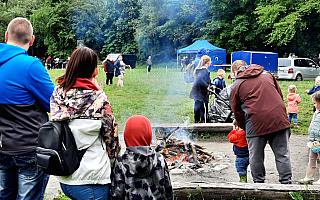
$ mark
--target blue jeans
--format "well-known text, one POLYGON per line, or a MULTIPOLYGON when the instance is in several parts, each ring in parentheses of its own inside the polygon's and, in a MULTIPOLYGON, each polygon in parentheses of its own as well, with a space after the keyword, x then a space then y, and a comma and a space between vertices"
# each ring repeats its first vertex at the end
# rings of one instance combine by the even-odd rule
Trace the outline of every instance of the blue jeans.
POLYGON ((75 200, 108 200, 109 186, 109 184, 105 185, 92 184, 90 185, 69 185, 61 183, 60 184, 61 188, 65 195, 69 197, 70 199, 75 200))
POLYGON ((293 117, 293 121, 296 125, 297 121, 297 115, 299 114, 295 113, 289 113, 289 117, 288 117, 290 124, 293 117))
POLYGON ((235 163, 237 171, 239 174, 240 175, 245 175, 247 174, 247 170, 249 163, 249 156, 245 157, 241 157, 237 156, 236 157, 235 163))
POLYGON ((0 199, 11 200, 36 200, 42 200, 45 194, 45 190, 49 179, 49 175, 43 173, 43 171, 37 166, 36 157, 35 153, 29 153, 21 155, 16 156, 12 156, 4 155, 0 154, 0 199))

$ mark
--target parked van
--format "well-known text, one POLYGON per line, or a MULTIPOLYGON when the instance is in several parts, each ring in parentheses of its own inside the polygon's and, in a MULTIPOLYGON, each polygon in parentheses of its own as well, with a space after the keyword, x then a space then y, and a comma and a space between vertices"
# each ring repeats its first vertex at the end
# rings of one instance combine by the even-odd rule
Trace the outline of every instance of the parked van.
POLYGON ((291 80, 301 81, 304 80, 313 80, 318 76, 320 75, 320 69, 318 65, 312 60, 307 58, 279 58, 278 61, 278 79, 291 80))

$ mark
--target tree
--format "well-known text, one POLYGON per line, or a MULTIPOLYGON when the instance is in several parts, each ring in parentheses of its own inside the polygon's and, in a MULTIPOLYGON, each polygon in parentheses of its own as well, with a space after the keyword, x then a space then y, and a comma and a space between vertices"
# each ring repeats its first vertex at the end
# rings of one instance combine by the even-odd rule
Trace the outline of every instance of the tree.
POLYGON ((266 3, 260 4, 257 8, 255 12, 258 16, 258 23, 261 30, 267 33, 265 42, 280 48, 289 47, 287 50, 291 51, 293 50, 300 55, 306 56, 307 53, 312 53, 319 52, 320 47, 319 43, 320 37, 319 31, 320 31, 319 15, 320 11, 319 1, 315 0, 309 0, 305 1, 301 0, 291 0, 281 1, 273 0, 266 3), (308 43, 308 46, 304 45, 308 43))
POLYGON ((40 38, 43 42, 44 46, 47 47, 47 55, 63 58, 67 58, 72 52, 76 47, 76 43, 75 36, 71 28, 69 18, 69 8, 74 6, 78 1, 62 1, 60 2, 46 1, 45 5, 37 10, 31 15, 31 19, 34 25, 35 32, 40 38))
POLYGON ((79 2, 73 6, 70 10, 70 24, 76 40, 84 40, 84 44, 89 47, 93 49, 99 54, 104 43, 104 34, 102 29, 106 14, 105 11, 107 2, 104 0, 88 0, 79 2))
POLYGON ((196 1, 188 0, 183 1, 177 0, 142 0, 141 5, 140 14, 137 25, 137 29, 136 40, 139 46, 141 55, 145 58, 150 54, 156 60, 166 60, 171 58, 176 55, 176 50, 183 46, 188 45, 198 38, 202 38, 201 29, 205 27, 206 20, 208 16, 208 12, 205 0, 200 0, 196 1))
POLYGON ((264 40, 264 33, 258 29, 258 25, 256 19, 256 15, 253 13, 256 8, 258 1, 252 0, 230 0, 209 0, 210 8, 211 20, 209 20, 206 27, 203 32, 208 40, 218 46, 227 49, 227 52, 230 53, 234 51, 245 50, 264 50, 272 48, 267 46, 262 45, 264 40))
POLYGON ((105 14, 105 19, 103 24, 103 28, 105 40, 101 53, 105 55, 109 53, 131 53, 135 54, 138 50, 136 40, 135 42, 136 25, 136 21, 139 15, 140 2, 135 0, 111 0, 107 2, 107 8, 105 14))

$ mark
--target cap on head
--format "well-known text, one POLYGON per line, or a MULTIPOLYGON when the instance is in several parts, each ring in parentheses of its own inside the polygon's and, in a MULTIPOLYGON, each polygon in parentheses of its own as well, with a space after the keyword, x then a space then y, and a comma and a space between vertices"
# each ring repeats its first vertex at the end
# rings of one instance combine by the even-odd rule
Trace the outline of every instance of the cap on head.
POLYGON ((148 118, 142 115, 134 115, 129 118, 126 123, 124 134, 124 139, 127 147, 134 146, 150 146, 152 137, 152 129, 150 121, 148 118))
POLYGON ((198 50, 197 55, 204 56, 202 55, 207 55, 207 49, 204 47, 202 47, 198 50))

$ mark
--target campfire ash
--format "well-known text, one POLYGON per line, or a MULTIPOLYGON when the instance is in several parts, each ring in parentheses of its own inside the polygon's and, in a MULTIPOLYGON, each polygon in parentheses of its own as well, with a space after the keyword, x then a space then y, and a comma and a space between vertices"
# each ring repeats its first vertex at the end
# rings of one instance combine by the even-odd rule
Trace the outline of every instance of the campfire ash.
POLYGON ((159 153, 165 156, 169 169, 170 170, 176 168, 180 168, 186 165, 190 168, 195 169, 202 168, 204 164, 210 162, 215 157, 211 153, 204 151, 205 147, 200 145, 194 144, 186 132, 178 127, 173 130, 167 134, 163 133, 163 129, 156 129, 155 133, 157 141, 157 145, 155 146, 155 150, 159 153))

